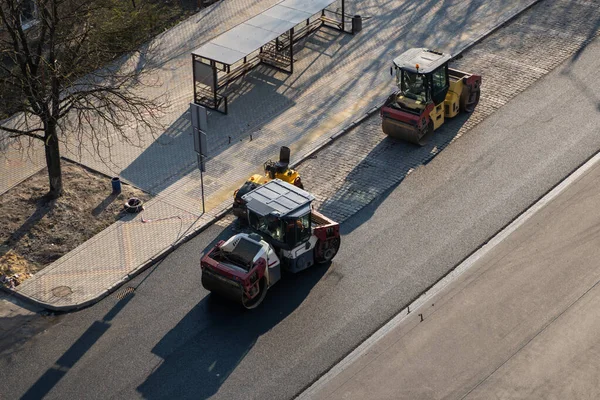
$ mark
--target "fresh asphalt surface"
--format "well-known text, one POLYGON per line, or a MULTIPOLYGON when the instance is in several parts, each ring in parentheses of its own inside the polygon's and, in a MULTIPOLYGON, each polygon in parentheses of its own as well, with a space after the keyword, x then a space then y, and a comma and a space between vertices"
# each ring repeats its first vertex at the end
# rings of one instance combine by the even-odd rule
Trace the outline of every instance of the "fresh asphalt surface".
POLYGON ((342 247, 332 265, 314 268, 296 276, 287 276, 273 288, 260 308, 249 313, 213 298, 200 285, 199 255, 220 235, 225 238, 232 232, 214 225, 125 286, 136 287, 135 292, 119 301, 117 293, 88 309, 60 317, 60 321, 22 346, 0 355, 0 398, 84 398, 203 398, 242 399, 291 398, 395 314, 600 148, 600 80, 592 79, 600 68, 600 47, 597 40, 439 154, 431 163, 419 168, 393 190, 343 225, 342 247))

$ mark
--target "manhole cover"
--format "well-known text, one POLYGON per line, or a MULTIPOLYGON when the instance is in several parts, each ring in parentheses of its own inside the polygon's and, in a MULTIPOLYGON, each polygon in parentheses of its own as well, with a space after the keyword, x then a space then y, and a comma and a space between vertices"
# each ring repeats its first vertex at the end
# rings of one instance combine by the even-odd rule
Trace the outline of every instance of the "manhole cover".
POLYGON ((53 295, 57 297, 64 297, 69 295, 72 293, 72 289, 70 287, 66 286, 58 286, 60 287, 55 287, 52 291, 53 295))

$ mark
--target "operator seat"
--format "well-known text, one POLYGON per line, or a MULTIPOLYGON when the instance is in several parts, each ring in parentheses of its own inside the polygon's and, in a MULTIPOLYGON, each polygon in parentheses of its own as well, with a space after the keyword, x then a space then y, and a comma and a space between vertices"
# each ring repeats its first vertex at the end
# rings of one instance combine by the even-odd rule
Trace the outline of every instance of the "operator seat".
POLYGON ((276 172, 279 173, 284 173, 288 168, 290 160, 290 150, 287 146, 282 146, 280 150, 280 154, 279 161, 275 164, 276 172))

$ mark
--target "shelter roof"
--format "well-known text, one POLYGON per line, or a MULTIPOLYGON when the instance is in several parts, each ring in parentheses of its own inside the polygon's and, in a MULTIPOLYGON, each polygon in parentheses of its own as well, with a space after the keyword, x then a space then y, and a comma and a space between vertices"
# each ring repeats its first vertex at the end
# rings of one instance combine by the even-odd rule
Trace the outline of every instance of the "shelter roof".
POLYGON ((337 0, 283 0, 263 12, 225 32, 193 51, 193 55, 228 65, 232 65, 271 41, 282 35, 301 22, 310 18, 336 1, 337 0))

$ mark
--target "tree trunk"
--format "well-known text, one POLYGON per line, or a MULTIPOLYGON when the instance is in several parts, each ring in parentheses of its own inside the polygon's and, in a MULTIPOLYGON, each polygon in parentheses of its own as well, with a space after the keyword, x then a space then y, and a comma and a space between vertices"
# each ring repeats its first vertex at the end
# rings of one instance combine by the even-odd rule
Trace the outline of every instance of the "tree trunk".
POLYGON ((54 199, 60 197, 63 192, 62 178, 60 156, 59 143, 56 130, 56 123, 52 122, 45 123, 45 153, 49 179, 50 189, 48 195, 49 197, 54 199))

